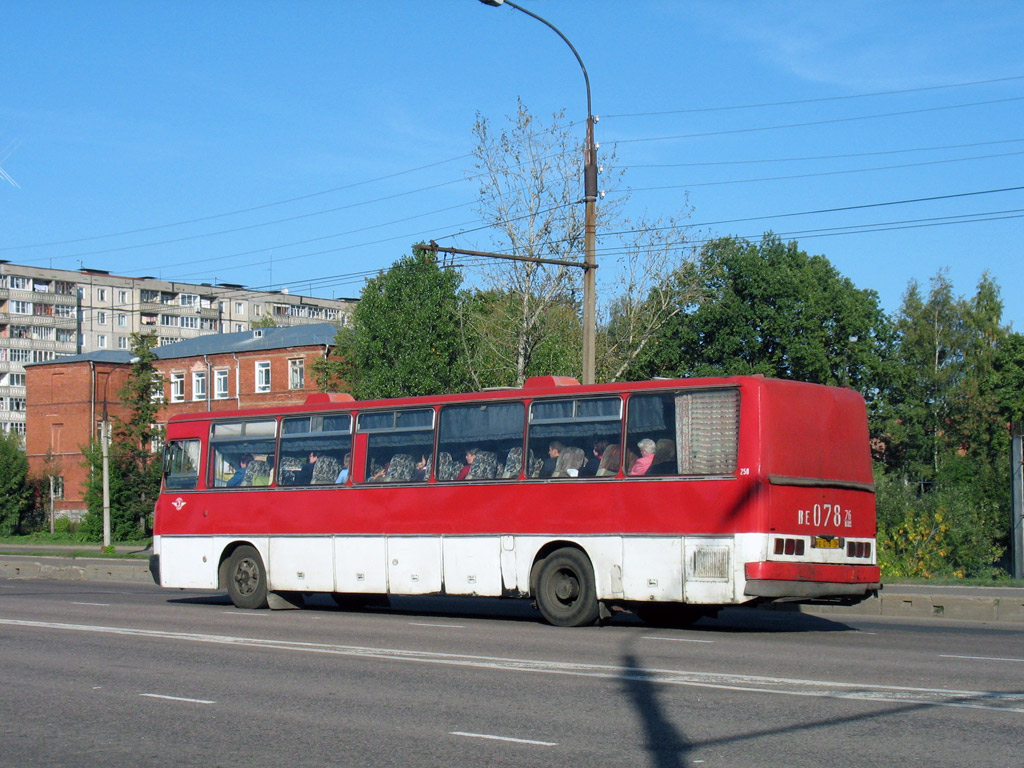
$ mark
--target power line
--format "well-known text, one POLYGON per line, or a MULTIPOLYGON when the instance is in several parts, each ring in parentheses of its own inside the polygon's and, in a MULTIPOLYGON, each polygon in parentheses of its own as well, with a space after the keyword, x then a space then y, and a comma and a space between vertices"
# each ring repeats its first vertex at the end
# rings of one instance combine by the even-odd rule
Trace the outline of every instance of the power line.
POLYGON ((867 152, 783 158, 769 158, 745 160, 710 161, 700 162, 656 164, 658 163, 617 165, 616 169, 698 167, 712 167, 734 165, 801 162, 837 159, 847 159, 865 157, 967 148, 1024 142, 1024 138, 1019 138, 960 144, 867 152))
POLYGON ((1023 75, 960 83, 867 93, 774 102, 685 109, 635 113, 625 113, 602 115, 605 119, 616 118, 658 116, 677 114, 687 114, 781 106, 785 106, 857 99, 881 96, 925 92, 1020 80, 1024 79, 1023 75))
POLYGON ((961 158, 954 158, 866 168, 837 170, 780 176, 705 182, 694 182, 685 184, 644 187, 630 187, 629 191, 649 191, 753 183, 821 177, 917 167, 1021 155, 1024 151, 1018 152, 1001 153, 961 158))
POLYGON ((908 115, 1004 103, 1024 100, 1024 96, 959 104, 900 111, 814 121, 755 127, 655 137, 649 137, 629 139, 611 139, 613 143, 624 144, 706 137, 815 126, 908 115))

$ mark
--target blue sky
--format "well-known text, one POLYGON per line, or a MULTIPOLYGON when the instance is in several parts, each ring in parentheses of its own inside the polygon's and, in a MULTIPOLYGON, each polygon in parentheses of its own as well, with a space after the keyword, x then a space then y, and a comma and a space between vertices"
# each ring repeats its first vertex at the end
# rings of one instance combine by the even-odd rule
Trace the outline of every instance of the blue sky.
MULTIPOLYGON (((510 8, 490 8, 474 0, 255 2, 80 2, 0 0, 5 25, 0 51, 0 166, 10 179, 0 178, 0 257, 14 262, 197 282, 229 282, 327 296, 358 296, 365 274, 386 267, 421 239, 478 250, 497 247, 488 232, 479 230, 470 156, 477 113, 499 125, 520 98, 538 116, 564 108, 582 136, 586 107, 582 75, 569 49, 546 26, 510 8)), ((1024 171, 1024 4, 1008 2, 721 2, 518 0, 572 39, 589 71, 602 157, 614 147, 630 193, 628 213, 664 216, 691 206, 692 239, 731 234, 757 239, 770 229, 827 258, 859 287, 877 290, 886 311, 895 311, 911 278, 924 283, 946 267, 958 293, 970 294, 986 269, 1002 287, 1006 321, 1024 330, 1023 190, 1024 171)))

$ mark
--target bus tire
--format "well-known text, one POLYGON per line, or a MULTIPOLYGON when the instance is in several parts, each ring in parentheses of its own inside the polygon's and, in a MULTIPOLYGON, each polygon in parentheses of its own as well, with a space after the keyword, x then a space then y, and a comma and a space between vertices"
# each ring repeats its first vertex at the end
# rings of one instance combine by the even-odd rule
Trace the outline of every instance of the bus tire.
POLYGON ((266 570, 258 551, 250 545, 242 545, 235 549, 229 558, 227 572, 227 586, 230 599, 236 607, 244 609, 260 609, 268 607, 266 570))
POLYGON ((538 573, 536 603, 544 619, 554 626, 571 627, 595 624, 600 616, 592 565, 586 555, 579 550, 571 548, 563 548, 552 553, 542 564, 538 573))

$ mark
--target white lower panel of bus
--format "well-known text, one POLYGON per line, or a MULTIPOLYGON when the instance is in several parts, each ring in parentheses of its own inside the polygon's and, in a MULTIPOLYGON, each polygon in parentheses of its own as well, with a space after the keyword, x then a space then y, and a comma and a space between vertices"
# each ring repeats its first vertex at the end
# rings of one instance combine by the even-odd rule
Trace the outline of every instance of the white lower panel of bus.
POLYGON ((529 593, 531 571, 541 550, 556 541, 581 548, 593 563, 598 599, 633 601, 683 601, 696 604, 726 604, 743 601, 744 563, 764 559, 767 539, 762 533, 715 537, 646 536, 592 536, 570 537, 534 536, 390 536, 160 537, 153 547, 160 556, 161 585, 169 587, 218 588, 218 568, 226 549, 241 540, 257 548, 267 568, 269 589, 278 591, 414 594, 446 593, 456 595, 496 596, 529 593))

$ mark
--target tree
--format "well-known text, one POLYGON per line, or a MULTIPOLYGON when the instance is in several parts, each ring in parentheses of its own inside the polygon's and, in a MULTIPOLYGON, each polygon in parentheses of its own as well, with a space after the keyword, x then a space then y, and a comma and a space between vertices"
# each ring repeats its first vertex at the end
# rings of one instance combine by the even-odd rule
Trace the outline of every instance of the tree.
POLYGON ((21 532, 23 518, 30 506, 31 490, 28 477, 28 461, 22 445, 21 437, 14 432, 0 431, 0 535, 6 536, 21 532))
POLYGON ((464 391, 469 385, 460 319, 458 290, 461 279, 456 271, 441 268, 430 253, 420 251, 401 259, 367 283, 352 316, 352 326, 338 330, 333 363, 335 373, 346 380, 354 395, 361 399, 408 396, 464 391))
MULTIPOLYGON (((500 251, 528 259, 548 259, 583 263, 584 227, 581 182, 582 147, 559 112, 545 126, 520 102, 508 128, 494 133, 488 120, 479 116, 475 125, 475 178, 480 179, 479 215, 497 233, 496 244, 500 251)), ((560 326, 571 309, 577 328, 581 321, 581 270, 573 266, 527 261, 492 260, 479 268, 485 298, 467 303, 467 310, 487 306, 487 316, 473 315, 464 322, 479 329, 480 356, 470 368, 476 382, 520 386, 530 374, 579 374, 582 369, 580 333, 554 341, 550 329, 560 326)), ((602 378, 619 378, 671 314, 655 286, 665 283, 683 259, 684 230, 678 223, 688 212, 662 220, 631 222, 618 215, 627 198, 624 194, 603 203, 598 213, 598 232, 604 249, 615 238, 620 242, 610 251, 625 253, 616 269, 605 262, 598 274, 604 285, 615 285, 620 292, 608 305, 610 332, 599 343, 602 358, 596 362, 602 378), (618 278, 606 282, 603 275, 610 273, 618 278)), ((621 176, 611 170, 614 152, 603 157, 605 191, 613 191, 621 176)))
MULTIPOLYGON (((118 540, 129 540, 148 533, 148 523, 160 486, 160 463, 152 448, 161 441, 162 429, 156 424, 161 404, 162 382, 154 364, 156 335, 134 333, 131 338, 133 356, 129 374, 125 385, 117 395, 129 414, 127 420, 115 419, 112 443, 109 450, 109 475, 111 536, 118 540)), ((82 524, 83 533, 95 540, 101 539, 103 519, 101 446, 95 443, 83 450, 87 464, 92 470, 86 488, 86 501, 89 510, 82 524)))
POLYGON ((1002 349, 1008 333, 1001 323, 1002 304, 998 287, 987 274, 983 276, 972 299, 957 296, 945 272, 933 277, 926 297, 915 281, 910 284, 895 322, 898 338, 894 352, 895 374, 883 396, 884 475, 878 489, 880 516, 880 544, 889 559, 889 567, 894 573, 944 572, 956 575, 979 575, 989 573, 1002 551, 1006 533, 1007 481, 1009 474, 1007 424, 1012 417, 1012 398, 1005 388, 1014 381, 1013 345, 1002 349))
POLYGON ((884 356, 891 333, 874 291, 858 289, 835 269, 824 256, 809 256, 793 242, 785 244, 777 237, 768 233, 759 244, 731 237, 714 240, 704 245, 691 272, 678 278, 685 290, 677 291, 678 311, 668 320, 664 331, 633 364, 633 375, 640 377, 757 374, 835 385, 850 385, 871 398, 882 372, 884 356))

